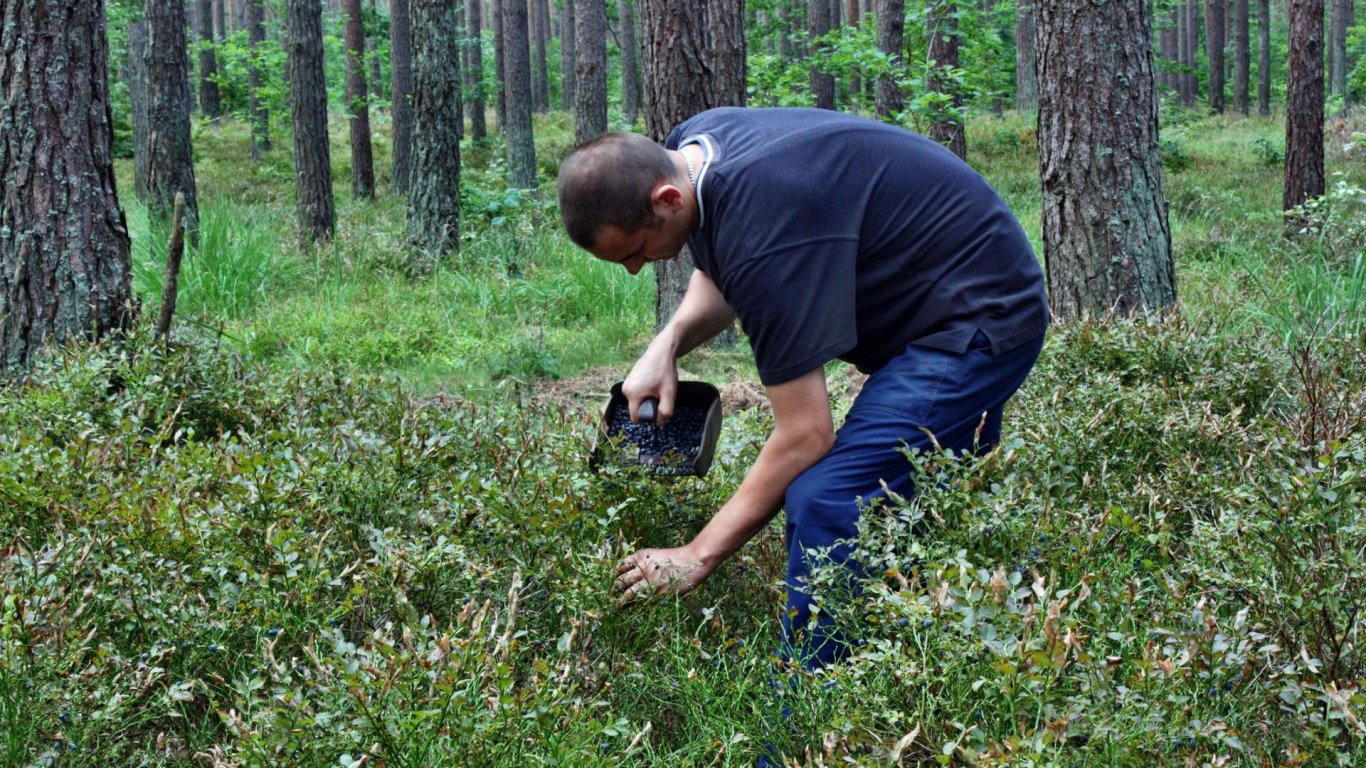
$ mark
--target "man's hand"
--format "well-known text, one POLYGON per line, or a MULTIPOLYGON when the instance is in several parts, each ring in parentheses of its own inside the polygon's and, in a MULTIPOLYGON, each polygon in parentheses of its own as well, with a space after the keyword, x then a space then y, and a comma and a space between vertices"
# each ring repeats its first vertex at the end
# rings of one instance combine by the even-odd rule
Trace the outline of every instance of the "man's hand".
POLYGON ((708 577, 715 566, 706 563, 688 546, 668 549, 644 549, 630 556, 617 567, 617 577, 613 583, 613 592, 619 594, 619 604, 623 605, 660 595, 683 594, 693 589, 708 577))

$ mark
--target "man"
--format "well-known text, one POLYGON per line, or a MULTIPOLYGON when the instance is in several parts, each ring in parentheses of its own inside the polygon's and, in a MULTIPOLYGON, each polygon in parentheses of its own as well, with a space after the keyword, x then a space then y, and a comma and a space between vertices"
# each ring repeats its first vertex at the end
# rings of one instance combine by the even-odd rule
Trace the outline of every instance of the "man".
POLYGON ((1048 317, 1042 275, 1025 234, 1005 204, 978 174, 943 147, 903 129, 827 110, 719 108, 680 123, 662 148, 637 134, 608 133, 583 144, 564 160, 558 181, 562 217, 571 239, 594 255, 637 274, 647 263, 675 258, 686 242, 696 266, 677 312, 634 366, 623 386, 634 419, 644 398, 656 397, 661 422, 673 413, 678 358, 726 328, 737 316, 752 346, 759 375, 773 407, 774 429, 738 490, 693 540, 677 548, 641 550, 622 562, 614 585, 626 602, 648 595, 691 590, 786 507, 788 609, 782 626, 789 651, 810 668, 836 661, 844 651, 827 608, 810 627, 809 552, 816 549, 857 575, 848 542, 855 538, 860 509, 891 491, 908 497, 914 492, 903 447, 980 451, 999 441, 1003 406, 1023 381, 1041 350, 1048 317), (838 357, 871 374, 836 433, 826 388, 824 365, 838 357))

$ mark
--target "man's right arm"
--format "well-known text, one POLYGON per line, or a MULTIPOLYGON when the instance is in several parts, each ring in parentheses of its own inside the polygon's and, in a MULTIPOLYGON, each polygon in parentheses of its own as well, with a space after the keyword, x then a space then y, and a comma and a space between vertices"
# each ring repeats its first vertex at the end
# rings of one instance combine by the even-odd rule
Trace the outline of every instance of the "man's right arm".
POLYGON ((735 314, 711 278, 699 270, 693 270, 685 296, 671 319, 655 338, 633 368, 622 388, 630 403, 631 415, 634 420, 641 400, 652 396, 660 399, 659 416, 661 422, 666 421, 672 414, 677 385, 676 359, 719 334, 733 322, 735 314))

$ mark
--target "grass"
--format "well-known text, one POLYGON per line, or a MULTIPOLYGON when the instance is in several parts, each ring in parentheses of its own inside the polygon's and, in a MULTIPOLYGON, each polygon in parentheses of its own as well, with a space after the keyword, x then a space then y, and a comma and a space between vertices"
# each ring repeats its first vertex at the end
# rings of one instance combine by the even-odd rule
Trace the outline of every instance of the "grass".
MULTIPOLYGON (((1274 122, 1193 118, 1170 133, 1192 164, 1167 176, 1183 312, 1165 322, 1111 321, 1054 329, 1037 370, 1012 404, 1006 445, 983 460, 964 464, 936 454, 907 457, 919 497, 867 512, 859 551, 870 573, 843 620, 857 643, 852 661, 816 676, 794 671, 774 658, 785 552, 780 525, 771 526, 692 595, 621 611, 606 590, 614 564, 638 546, 672 545, 697 529, 737 486, 771 425, 762 409, 730 413, 710 476, 665 483, 623 470, 588 471, 593 412, 521 398, 542 377, 602 364, 625 369, 649 337, 653 287, 574 252, 539 199, 507 196, 497 185, 496 146, 470 147, 462 251, 421 280, 407 274, 399 200, 351 201, 339 182, 339 234, 328 247, 298 252, 280 153, 248 170, 245 129, 230 123, 199 129, 205 251, 187 262, 180 333, 166 346, 140 330, 119 344, 55 351, 24 385, 0 389, 0 577, 0 764, 83 766, 749 766, 766 742, 805 766, 917 764, 1050 766, 1351 765, 1366 759, 1365 625, 1366 355, 1362 355, 1360 221, 1334 206, 1318 237, 1286 236, 1278 210, 1278 174, 1257 152, 1274 122)), ((1039 216, 1030 126, 1014 115, 971 124, 972 161, 1007 195, 1037 243, 1039 216)), ((154 236, 132 211, 143 301, 154 304, 159 271, 154 236)), ((753 376, 741 352, 723 349, 689 365, 715 380, 753 376)), ((567 144, 564 116, 547 117, 540 132, 550 159, 567 144)), ((1330 165, 1362 187, 1360 162, 1336 154, 1330 165)))

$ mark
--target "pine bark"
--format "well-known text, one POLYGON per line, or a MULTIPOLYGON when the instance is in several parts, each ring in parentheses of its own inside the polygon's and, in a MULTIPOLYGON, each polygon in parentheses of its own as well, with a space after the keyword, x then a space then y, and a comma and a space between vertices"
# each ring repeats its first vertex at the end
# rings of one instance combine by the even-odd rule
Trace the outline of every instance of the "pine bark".
POLYGON ((1179 48, 1178 37, 1177 10, 1172 9, 1165 16, 1159 33, 1160 59, 1158 77, 1159 86, 1174 92, 1178 89, 1179 48))
POLYGON ((1271 53, 1270 36, 1270 0, 1258 0, 1258 82, 1257 89, 1258 115, 1263 116, 1270 116, 1271 53))
POLYGON ((409 0, 391 0, 390 22, 391 90, 392 152, 393 156, 391 174, 392 194, 403 197, 408 193, 411 174, 412 134, 412 109, 413 87, 411 26, 409 0))
POLYGON ((1331 5, 1330 16, 1330 30, 1328 48, 1328 58, 1331 64, 1329 71, 1330 94, 1346 97, 1349 64, 1347 43, 1348 39, 1348 31, 1353 19, 1353 0, 1330 0, 1331 5))
POLYGON ((130 115, 133 135, 134 169, 134 189, 136 197, 144 202, 148 200, 149 147, 148 96, 146 54, 147 36, 145 23, 141 21, 129 22, 126 40, 129 78, 130 115))
POLYGON ((219 89, 217 81, 217 67, 214 42, 213 0, 198 0, 198 11, 196 17, 197 26, 200 105, 203 116, 213 121, 219 119, 222 111, 219 89))
POLYGON ((607 52, 606 48, 607 26, 605 0, 570 0, 574 6, 576 55, 574 124, 576 145, 607 131, 607 52))
MULTIPOLYGON (((531 62, 531 92, 533 103, 533 112, 544 113, 549 110, 549 86, 547 48, 541 30, 543 22, 541 16, 543 5, 540 0, 530 0, 528 9, 529 21, 528 38, 532 57, 531 62)), ((577 4, 579 0, 568 0, 577 4)))
POLYGON ((305 244, 325 241, 331 238, 335 229, 335 216, 327 122, 327 97, 322 30, 322 10, 319 0, 287 0, 287 45, 291 108, 294 130, 294 164, 298 219, 301 239, 305 244))
POLYGON ((1249 0, 1235 0, 1234 29, 1234 107, 1236 111, 1245 116, 1249 114, 1250 68, 1250 33, 1249 0))
POLYGON ((623 115, 628 125, 634 126, 639 117, 641 105, 641 91, 639 53, 639 45, 636 32, 637 21, 635 13, 634 0, 618 0, 618 12, 621 35, 620 40, 620 47, 622 106, 623 115))
POLYGON ((425 263, 439 258, 459 247, 460 123, 460 32, 451 0, 411 0, 413 91, 413 164, 408 196, 407 227, 409 242, 425 263))
POLYGON ((498 131, 506 135, 508 118, 507 109, 507 77, 505 31, 505 9, 509 0, 490 0, 492 10, 494 46, 495 90, 495 114, 498 131))
MULTIPOLYGON (((642 82, 644 89, 645 124, 647 136, 662 144, 677 123, 697 113, 713 107, 743 104, 743 83, 736 93, 735 83, 717 78, 714 62, 721 46, 744 46, 743 36, 714 37, 718 30, 735 30, 743 27, 743 3, 739 0, 717 0, 700 9, 691 9, 670 0, 642 0, 640 8, 642 44, 642 82), (712 20, 712 14, 725 14, 726 20, 712 20)), ((691 272, 691 261, 686 252, 678 259, 656 262, 654 266, 656 281, 656 324, 659 329, 670 319, 681 300, 691 272)), ((725 56, 744 55, 729 51, 725 56)))
MULTIPOLYGON (((827 46, 815 44, 817 40, 832 30, 832 24, 829 0, 808 0, 808 33, 815 46, 815 52, 818 59, 823 58, 827 46)), ((816 107, 831 110, 835 109, 835 87, 833 75, 824 73, 814 62, 810 72, 810 85, 816 107)))
MULTIPOLYGON (((367 48, 370 52, 368 59, 370 70, 369 82, 371 97, 378 105, 384 98, 382 65, 381 58, 378 54, 379 44, 373 37, 367 36, 367 48)), ((377 0, 370 0, 370 5, 372 12, 376 12, 377 0)))
POLYGON ((1189 0, 1180 7, 1181 23, 1181 55, 1182 67, 1180 93, 1182 105, 1188 108, 1193 107, 1198 99, 1198 80, 1195 75, 1195 62, 1198 45, 1198 25, 1195 0, 1189 0))
POLYGON ((1325 194, 1324 124, 1325 108, 1323 58, 1324 36, 1324 0, 1288 0, 1289 20, 1289 56, 1286 117, 1286 144, 1283 209, 1289 211, 1310 199, 1325 194))
POLYGON ((575 10, 576 0, 561 0, 560 19, 561 35, 560 57, 561 71, 561 109, 568 112, 575 108, 576 90, 576 49, 575 10))
POLYGON ((499 0, 503 15, 504 65, 507 122, 504 127, 507 143, 509 185, 516 188, 533 189, 537 187, 532 118, 533 100, 527 3, 523 0, 499 0))
POLYGON ((1036 13, 1034 0, 1017 0, 1016 47, 1016 63, 1017 67, 1016 84, 1016 108, 1021 112, 1035 112, 1038 108, 1037 39, 1036 13))
POLYGON ((198 208, 192 154, 190 117, 191 103, 184 3, 177 0, 147 0, 144 18, 148 33, 146 51, 148 114, 148 151, 147 202, 150 215, 162 221, 169 221, 177 191, 185 196, 186 229, 191 243, 197 245, 198 208))
POLYGON ((1224 49, 1226 0, 1205 0, 1205 22, 1208 81, 1208 104, 1211 111, 1216 114, 1222 114, 1225 109, 1225 72, 1224 49))
POLYGON ((469 66, 465 68, 466 78, 466 87, 470 102, 469 109, 472 139, 480 140, 486 137, 488 133, 486 114, 486 100, 484 96, 482 42, 482 3, 478 0, 467 0, 466 9, 466 23, 468 31, 468 56, 469 66))
POLYGON ((374 193, 374 173, 369 114, 369 105, 365 69, 365 40, 361 4, 361 0, 344 0, 345 23, 344 27, 346 76, 345 84, 352 168, 352 195, 358 199, 371 199, 374 193))
POLYGON ((1038 5, 1040 106, 1038 135, 1043 193, 1043 230, 1051 304, 1058 319, 1082 319, 1112 312, 1128 314, 1161 310, 1173 306, 1176 300, 1170 229, 1158 148, 1158 116, 1151 48, 1151 7, 1148 0, 1113 0, 1104 4, 1085 0, 1053 0, 1038 5))
POLYGON ((890 71, 883 73, 878 77, 876 85, 875 107, 877 118, 887 122, 897 122, 904 107, 904 95, 900 81, 903 75, 904 41, 904 0, 883 0, 880 6, 877 19, 877 49, 886 56, 890 71))
POLYGON ((260 96, 263 82, 259 60, 265 43, 264 8, 264 0, 247 0, 247 24, 250 52, 250 60, 248 64, 248 96, 252 130, 252 160, 258 163, 271 148, 271 142, 269 124, 269 109, 265 99, 260 96))
POLYGON ((212 0, 213 30, 211 41, 216 43, 222 41, 228 33, 226 22, 225 4, 227 0, 212 0))
POLYGON ((932 62, 927 79, 927 92, 943 95, 945 106, 938 110, 929 132, 930 138, 946 146, 960 158, 966 158, 966 142, 965 129, 959 114, 963 104, 962 90, 953 78, 952 72, 959 65, 960 39, 958 28, 958 0, 933 0, 927 15, 929 58, 932 62))
POLYGON ((711 53, 712 97, 717 103, 732 106, 745 106, 747 98, 746 67, 746 53, 743 0, 713 0, 707 14, 707 31, 711 53))
POLYGON ((0 350, 0 374, 22 374, 44 345, 76 338, 98 338, 131 325, 131 243, 117 195, 112 154, 113 125, 108 84, 108 47, 103 0, 0 0, 0 153, 0 350))

